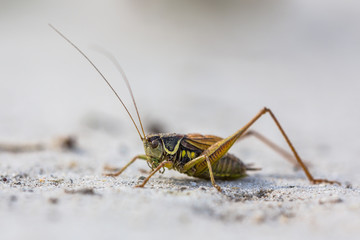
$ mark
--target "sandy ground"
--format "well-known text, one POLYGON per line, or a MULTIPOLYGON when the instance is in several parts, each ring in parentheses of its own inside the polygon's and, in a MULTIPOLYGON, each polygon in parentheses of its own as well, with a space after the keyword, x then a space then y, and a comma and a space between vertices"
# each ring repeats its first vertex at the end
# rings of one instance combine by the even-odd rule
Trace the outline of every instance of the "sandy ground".
MULTIPOLYGON (((44 150, 20 153, 0 152, 0 225, 1 239, 142 239, 146 238, 173 239, 195 238, 218 239, 262 238, 273 239, 357 239, 360 233, 359 138, 360 133, 359 90, 360 33, 358 29, 360 5, 355 1, 292 1, 278 1, 184 1, 180 3, 165 1, 1 1, 0 20, 0 144, 44 144, 44 150), (247 163, 252 163, 263 169, 237 181, 218 181, 224 192, 219 193, 206 181, 188 177, 169 170, 154 176, 144 189, 133 188, 149 173, 145 162, 136 162, 118 178, 102 176, 104 165, 121 167, 135 155, 143 152, 142 145, 131 123, 112 93, 84 59, 48 27, 48 23, 55 25, 88 54, 105 74, 130 107, 131 101, 119 74, 108 60, 91 48, 96 44, 115 54, 128 74, 146 130, 183 133, 196 132, 226 137, 245 124, 265 105, 271 108, 278 117, 302 157, 309 163, 313 176, 340 181, 342 185, 310 185, 301 171, 297 171, 281 157, 254 139, 246 139, 236 144, 230 151, 247 163), (56 138, 73 135, 77 141, 76 149, 62 150, 55 146, 56 138)), ((269 116, 254 125, 255 129, 285 148, 286 144, 269 116)))

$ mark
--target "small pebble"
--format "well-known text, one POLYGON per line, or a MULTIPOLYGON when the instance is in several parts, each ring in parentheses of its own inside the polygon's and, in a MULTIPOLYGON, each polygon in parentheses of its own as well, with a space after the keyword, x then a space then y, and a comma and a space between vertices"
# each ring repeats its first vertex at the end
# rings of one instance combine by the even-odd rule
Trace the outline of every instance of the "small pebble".
POLYGON ((352 189, 352 184, 350 182, 346 182, 345 185, 346 188, 351 189, 352 189))
POLYGON ((50 198, 48 199, 51 204, 57 204, 59 200, 57 199, 59 198, 50 198))
POLYGON ((332 204, 344 202, 343 201, 340 197, 336 196, 332 196, 330 197, 326 197, 322 198, 319 200, 319 204, 323 205, 324 204, 332 204))
POLYGON ((197 185, 197 183, 192 181, 190 181, 190 185, 193 187, 196 187, 197 185))
POLYGON ((72 194, 76 194, 91 195, 95 195, 96 193, 95 194, 94 189, 90 188, 82 188, 84 189, 72 190, 65 190, 65 193, 72 194))

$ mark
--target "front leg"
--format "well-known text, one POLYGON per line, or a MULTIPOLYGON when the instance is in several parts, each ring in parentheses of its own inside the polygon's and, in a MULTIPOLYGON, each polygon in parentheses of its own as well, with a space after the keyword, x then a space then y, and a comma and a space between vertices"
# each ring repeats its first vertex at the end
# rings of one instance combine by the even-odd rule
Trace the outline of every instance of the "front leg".
POLYGON ((141 188, 145 186, 145 185, 154 174, 162 168, 165 167, 172 168, 173 163, 170 161, 164 161, 160 163, 158 167, 152 171, 148 177, 144 180, 142 184, 137 185, 134 187, 141 187, 141 188))
POLYGON ((122 168, 117 172, 113 173, 108 173, 102 174, 105 176, 111 176, 115 177, 119 175, 136 160, 139 159, 147 160, 147 156, 145 155, 138 155, 136 156, 132 159, 122 168))

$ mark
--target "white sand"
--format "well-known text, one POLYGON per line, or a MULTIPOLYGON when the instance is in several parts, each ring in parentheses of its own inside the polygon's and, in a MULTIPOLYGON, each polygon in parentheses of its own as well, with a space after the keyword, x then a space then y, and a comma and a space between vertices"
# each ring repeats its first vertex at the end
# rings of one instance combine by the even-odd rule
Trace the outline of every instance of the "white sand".
MULTIPOLYGON (((102 1, 98 3, 83 1, 8 1, 1 2, 0 19, 0 143, 52 142, 55 137, 71 134, 77 137, 80 146, 76 151, 66 152, 53 149, 29 153, 0 153, 0 239, 155 239, 183 239, 187 238, 226 239, 260 238, 285 239, 357 239, 360 233, 359 142, 360 129, 359 94, 360 35, 358 28, 360 6, 356 2, 294 1, 252 4, 243 2, 202 2, 178 4, 165 1, 102 1), (264 168, 244 179, 235 181, 217 181, 225 192, 219 194, 209 182, 188 177, 172 171, 155 175, 144 189, 133 188, 149 168, 140 160, 117 178, 102 177, 104 165, 122 166, 135 155, 143 152, 138 136, 114 96, 84 59, 46 25, 50 22, 55 25, 84 50, 104 72, 130 106, 131 102, 125 87, 114 67, 102 56, 88 48, 96 43, 117 56, 130 79, 146 129, 158 124, 166 132, 214 134, 225 137, 241 127, 265 105, 275 112, 302 157, 311 164, 310 168, 315 177, 327 178, 343 182, 342 186, 310 185, 303 173, 294 171, 289 163, 254 139, 243 140, 230 150, 246 162, 264 168)), ((253 127, 285 148, 285 143, 268 115, 253 127)))

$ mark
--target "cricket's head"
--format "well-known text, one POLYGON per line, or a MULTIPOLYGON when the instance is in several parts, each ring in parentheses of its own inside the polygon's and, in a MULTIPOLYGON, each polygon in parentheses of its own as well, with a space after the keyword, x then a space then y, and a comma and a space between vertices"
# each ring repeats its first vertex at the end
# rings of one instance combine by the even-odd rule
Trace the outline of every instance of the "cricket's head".
POLYGON ((148 158, 148 162, 150 163, 152 168, 156 167, 163 161, 167 161, 175 158, 179 150, 180 145, 184 135, 179 134, 167 133, 161 133, 157 134, 150 134, 143 138, 143 141, 145 153, 148 158))
POLYGON ((148 158, 148 161, 152 168, 153 168, 157 167, 163 158, 164 156, 164 152, 162 140, 160 134, 151 134, 149 135, 148 135, 142 140, 143 142, 145 153, 148 158))
POLYGON ((164 153, 163 146, 160 134, 153 134, 146 136, 143 140, 143 142, 145 153, 148 157, 152 158, 161 159, 164 153))

